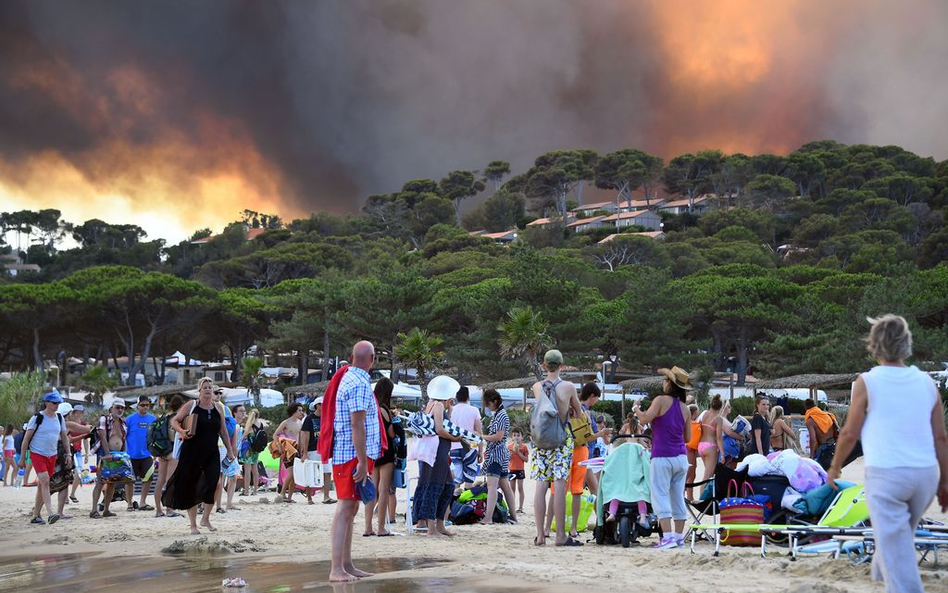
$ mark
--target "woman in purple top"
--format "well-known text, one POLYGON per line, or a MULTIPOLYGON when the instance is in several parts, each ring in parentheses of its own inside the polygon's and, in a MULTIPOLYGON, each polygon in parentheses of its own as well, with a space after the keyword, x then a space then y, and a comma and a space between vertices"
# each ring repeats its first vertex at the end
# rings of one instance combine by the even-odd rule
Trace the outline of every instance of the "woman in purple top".
POLYGON ((684 545, 683 533, 687 512, 684 496, 688 463, 685 445, 691 438, 690 412, 685 403, 687 392, 693 389, 688 373, 677 366, 670 369, 659 369, 659 373, 666 377, 663 383, 663 394, 654 398, 647 411, 641 411, 637 403, 632 407, 641 424, 650 423, 652 431, 652 443, 650 473, 650 484, 653 509, 659 519, 664 535, 662 539, 655 547, 661 549, 673 549, 684 545), (674 531, 671 527, 674 518, 674 531))

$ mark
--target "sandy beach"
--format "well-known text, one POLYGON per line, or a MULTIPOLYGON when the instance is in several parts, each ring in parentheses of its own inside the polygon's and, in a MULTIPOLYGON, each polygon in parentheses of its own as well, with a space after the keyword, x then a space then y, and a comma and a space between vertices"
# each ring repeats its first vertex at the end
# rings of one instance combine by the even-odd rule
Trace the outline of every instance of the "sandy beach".
MULTIPOLYGON (((721 557, 713 558, 709 544, 699 544, 696 555, 686 549, 659 551, 649 549, 652 537, 638 547, 598 546, 591 542, 582 548, 533 547, 532 482, 527 482, 528 496, 520 526, 457 526, 458 537, 433 539, 420 535, 383 538, 362 536, 362 515, 357 518, 354 556, 371 562, 413 559, 434 559, 450 562, 449 566, 410 567, 412 577, 451 576, 474 582, 487 577, 492 583, 512 586, 542 583, 549 585, 580 585, 595 590, 610 589, 618 582, 642 592, 811 592, 882 592, 881 586, 870 583, 868 566, 853 566, 847 561, 810 556, 791 563, 784 549, 770 545, 767 558, 760 558, 756 549, 723 547, 721 557)), ((328 533, 334 507, 320 504, 310 506, 298 495, 296 504, 274 503, 272 494, 237 498, 240 510, 212 516, 218 532, 190 536, 185 518, 154 518, 152 512, 126 512, 122 503, 113 505, 117 518, 94 520, 88 518, 92 487, 87 485, 79 490, 80 505, 67 504, 66 513, 75 517, 52 526, 28 525, 34 488, 0 488, 0 513, 4 534, 0 548, 0 556, 35 558, 71 554, 94 554, 112 558, 143 557, 150 563, 171 562, 175 555, 195 560, 219 557, 249 559, 262 562, 326 563, 330 553, 328 533)), ((948 591, 948 572, 941 567, 922 569, 927 591, 948 591)), ((862 481, 861 460, 846 468, 844 479, 862 481)), ((933 506, 927 516, 940 520, 948 519, 933 506)), ((400 517, 395 531, 405 534, 404 519, 400 517)), ((399 513, 405 505, 400 498, 399 513)))

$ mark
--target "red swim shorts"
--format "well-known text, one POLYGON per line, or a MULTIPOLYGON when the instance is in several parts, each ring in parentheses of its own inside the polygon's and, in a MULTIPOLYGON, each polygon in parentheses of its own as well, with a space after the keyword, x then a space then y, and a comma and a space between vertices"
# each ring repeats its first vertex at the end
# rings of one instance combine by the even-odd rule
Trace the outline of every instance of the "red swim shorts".
POLYGON ((51 476, 54 472, 57 457, 56 455, 50 456, 46 456, 31 452, 31 459, 33 467, 37 474, 45 473, 51 476))
MULTIPOLYGON (((355 458, 341 465, 333 465, 333 479, 335 483, 336 494, 338 499, 343 500, 361 500, 353 479, 353 475, 356 469, 359 460, 355 458)), ((370 477, 374 467, 374 461, 367 458, 367 472, 370 477)))

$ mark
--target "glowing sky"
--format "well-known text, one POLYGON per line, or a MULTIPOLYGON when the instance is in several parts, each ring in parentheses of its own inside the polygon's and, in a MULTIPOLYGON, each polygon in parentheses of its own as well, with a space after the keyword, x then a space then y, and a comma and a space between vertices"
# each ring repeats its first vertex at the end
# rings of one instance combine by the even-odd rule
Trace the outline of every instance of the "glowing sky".
POLYGON ((453 168, 479 169, 492 159, 508 160, 520 172, 542 151, 564 148, 590 148, 603 152, 632 145, 668 158, 682 152, 717 147, 729 152, 786 152, 808 141, 830 138, 849 143, 898 144, 925 156, 948 158, 948 79, 942 75, 948 54, 948 3, 932 0, 854 0, 761 2, 750 0, 478 0, 352 0, 348 2, 193 2, 131 3, 118 0, 65 3, 48 0, 9 0, 0 4, 0 211, 56 207, 73 223, 94 217, 143 226, 151 236, 177 241, 203 226, 218 230, 247 208, 294 218, 316 210, 354 212, 369 194, 396 190, 407 179, 442 176, 453 168))

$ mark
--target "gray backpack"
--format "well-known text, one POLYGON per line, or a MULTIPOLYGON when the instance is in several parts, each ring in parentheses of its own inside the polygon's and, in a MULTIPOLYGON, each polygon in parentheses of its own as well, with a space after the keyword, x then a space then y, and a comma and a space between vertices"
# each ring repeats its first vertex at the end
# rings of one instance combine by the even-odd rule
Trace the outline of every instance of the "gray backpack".
POLYGON ((545 381, 540 385, 544 396, 539 398, 533 409, 530 425, 531 437, 535 447, 539 449, 555 449, 561 447, 566 442, 568 433, 567 425, 560 420, 556 400, 556 387, 561 381, 557 380, 557 382, 545 381))

